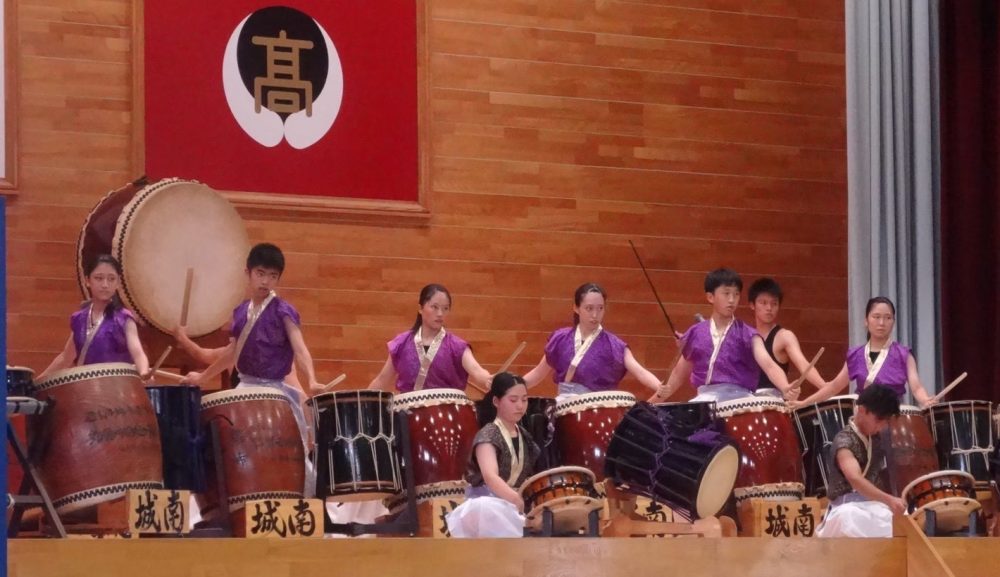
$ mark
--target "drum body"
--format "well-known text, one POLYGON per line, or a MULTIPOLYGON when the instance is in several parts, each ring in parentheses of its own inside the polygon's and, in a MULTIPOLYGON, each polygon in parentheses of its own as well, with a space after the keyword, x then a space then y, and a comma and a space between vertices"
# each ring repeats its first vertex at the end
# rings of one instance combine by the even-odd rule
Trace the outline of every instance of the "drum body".
MULTIPOLYGON (((7 397, 29 397, 34 395, 33 378, 34 372, 31 368, 7 365, 6 369, 7 397)), ((7 450, 8 493, 18 494, 23 475, 23 470, 11 445, 8 442, 7 450)), ((8 414, 8 421, 21 442, 26 446, 26 415, 8 414)))
POLYGON ((6 366, 7 396, 33 396, 34 392, 33 383, 34 372, 31 368, 11 366, 6 366))
POLYGON ((573 396, 557 402, 555 413, 556 419, 556 439, 560 457, 563 465, 588 468, 594 474, 596 479, 601 480, 605 478, 605 456, 613 434, 627 410, 635 404, 636 400, 633 394, 623 391, 611 391, 589 393, 573 396))
POLYGON ((676 433, 693 433, 698 430, 716 426, 717 412, 717 406, 715 402, 692 402, 673 402, 656 404, 657 414, 670 420, 670 429, 676 433))
POLYGON ((916 478, 903 489, 902 498, 907 503, 908 511, 921 525, 927 511, 932 510, 936 513, 937 527, 944 531, 956 531, 969 525, 969 514, 980 509, 981 505, 975 498, 974 478, 966 472, 951 470, 945 470, 935 472, 916 478))
POLYGON ((394 444, 395 432, 391 393, 372 390, 335 391, 318 395, 307 401, 315 420, 317 452, 317 481, 316 494, 318 498, 334 497, 341 501, 351 500, 350 495, 361 499, 380 499, 395 494, 402 489, 398 458, 394 444))
POLYGON ((410 460, 413 470, 415 486, 463 480, 478 426, 474 404, 462 390, 438 388, 397 394, 393 398, 392 411, 397 412, 406 411, 410 444, 410 460))
POLYGON ((975 478, 977 487, 987 489, 992 478, 990 457, 994 450, 994 432, 991 422, 993 406, 989 401, 964 400, 944 403, 930 407, 926 411, 937 452, 940 468, 967 472, 975 478))
POLYGON ((804 467, 806 492, 807 496, 825 495, 828 466, 826 459, 827 448, 832 444, 834 438, 848 423, 854 412, 854 402, 858 399, 856 395, 833 396, 824 402, 803 407, 795 411, 794 417, 802 449, 802 460, 804 467))
POLYGON ((712 429, 703 429, 690 435, 677 434, 669 429, 669 420, 654 406, 641 401, 629 410, 615 431, 607 450, 606 470, 607 476, 628 491, 646 496, 658 502, 668 504, 674 511, 690 520, 712 516, 719 512, 731 494, 739 470, 739 454, 734 442, 724 434, 712 429))
POLYGON ((737 444, 740 454, 740 464, 734 492, 737 502, 749 498, 763 498, 771 500, 801 500, 804 495, 803 472, 796 433, 791 414, 782 400, 769 397, 749 397, 717 404, 717 414, 724 422, 724 430, 737 444))
MULTIPOLYGON (((533 396, 528 398, 528 408, 519 423, 528 433, 540 449, 540 454, 534 466, 534 470, 544 470, 559 466, 560 462, 557 444, 555 440, 555 412, 556 402, 554 398, 533 396)), ((484 404, 489 401, 485 398, 475 402, 479 427, 482 428, 491 422, 489 417, 495 414, 495 409, 487 409, 484 404)))
POLYGON ((31 434, 40 436, 42 447, 39 467, 56 509, 61 513, 67 513, 123 497, 128 489, 162 488, 163 482, 161 443, 156 417, 138 374, 133 365, 121 363, 105 363, 81 366, 56 372, 36 384, 38 399, 50 402, 49 409, 37 418, 31 434))
MULTIPOLYGON (((282 393, 268 387, 242 387, 206 395, 202 399, 201 421, 205 435, 210 438, 210 423, 217 423, 230 517, 235 535, 243 535, 245 505, 248 501, 267 498, 302 498, 305 481, 305 459, 303 442, 292 410, 287 399, 282 393)), ((206 495, 209 508, 219 500, 214 490, 214 463, 209 463, 209 485, 206 495)))
POLYGON ((916 479, 939 470, 937 454, 927 422, 921 410, 914 406, 902 405, 898 416, 891 419, 889 428, 891 444, 891 450, 888 455, 889 475, 895 486, 895 490, 900 491, 916 479))
POLYGON ((102 254, 111 254, 121 263, 123 271, 119 293, 126 306, 149 325, 169 334, 180 317, 186 279, 183 270, 193 269, 187 331, 192 338, 213 332, 230 320, 233 309, 243 298, 246 281, 244 265, 249 244, 244 222, 231 204, 210 188, 200 183, 175 179, 167 179, 143 186, 131 184, 109 193, 88 215, 78 239, 77 269, 81 291, 88 297, 84 272, 86 265, 102 254))
POLYGON ((198 493, 205 491, 206 485, 202 437, 200 433, 201 391, 199 387, 188 385, 146 386, 146 393, 149 398, 158 422, 163 460, 164 487, 168 489, 187 490, 198 493))
POLYGON ((536 528, 542 524, 545 508, 552 512, 554 529, 561 533, 584 530, 588 527, 589 515, 591 511, 602 509, 604 505, 604 499, 599 496, 595 487, 595 477, 590 470, 582 467, 567 466, 546 470, 527 479, 522 485, 520 489, 526 515, 526 526, 536 528))

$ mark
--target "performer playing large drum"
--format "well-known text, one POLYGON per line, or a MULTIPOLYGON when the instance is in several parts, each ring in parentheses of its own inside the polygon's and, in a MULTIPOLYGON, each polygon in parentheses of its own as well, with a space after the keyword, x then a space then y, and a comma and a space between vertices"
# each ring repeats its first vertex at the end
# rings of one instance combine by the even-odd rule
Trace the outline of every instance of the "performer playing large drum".
POLYGON ((132 365, 121 363, 101 363, 57 371, 35 383, 38 399, 51 403, 49 410, 39 417, 38 427, 32 433, 39 436, 42 446, 39 467, 53 502, 60 513, 67 513, 121 497, 130 489, 162 488, 163 480, 161 447, 157 420, 138 373, 132 365))
POLYGON ((85 294, 91 294, 87 281, 86 266, 100 254, 112 254, 122 265, 121 294, 125 304, 147 323, 164 332, 171 333, 180 318, 186 280, 185 271, 190 268, 194 270, 187 330, 191 336, 205 335, 223 326, 243 296, 245 277, 242 261, 249 245, 244 223, 232 205, 207 186, 193 181, 168 179, 153 183, 136 182, 109 193, 88 215, 78 241, 78 271, 81 288, 85 294))

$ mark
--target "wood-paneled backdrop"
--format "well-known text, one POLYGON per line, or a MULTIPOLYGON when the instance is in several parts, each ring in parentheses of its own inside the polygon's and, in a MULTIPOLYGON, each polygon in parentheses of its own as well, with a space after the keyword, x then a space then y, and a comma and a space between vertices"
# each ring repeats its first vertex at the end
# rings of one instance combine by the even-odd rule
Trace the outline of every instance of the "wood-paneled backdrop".
MULTIPOLYGON (((281 293, 299 308, 321 380, 346 371, 353 386, 364 386, 385 361, 385 342, 413 321, 418 290, 427 282, 445 283, 455 295, 450 328, 471 342, 484 367, 495 368, 522 339, 529 346, 514 368, 523 371, 538 360, 548 332, 570 322, 573 289, 586 280, 602 283, 611 295, 605 326, 625 338, 641 362, 662 375, 677 350, 626 241, 635 241, 675 322, 686 328, 695 312, 709 313, 701 286, 706 270, 731 265, 749 282, 759 275, 775 275, 788 291, 781 321, 799 334, 807 354, 826 346, 820 369, 829 379, 839 367, 846 347, 846 184, 843 1, 835 0, 427 0, 428 103, 424 118, 430 150, 429 200, 432 214, 427 226, 362 225, 278 220, 248 220, 251 241, 270 240, 282 246, 289 259, 281 293)), ((74 276, 75 242, 85 216, 102 195, 141 174, 131 163, 133 7, 129 0, 17 0, 20 193, 8 203, 9 360, 42 370, 68 336, 67 316, 81 300, 74 276)))

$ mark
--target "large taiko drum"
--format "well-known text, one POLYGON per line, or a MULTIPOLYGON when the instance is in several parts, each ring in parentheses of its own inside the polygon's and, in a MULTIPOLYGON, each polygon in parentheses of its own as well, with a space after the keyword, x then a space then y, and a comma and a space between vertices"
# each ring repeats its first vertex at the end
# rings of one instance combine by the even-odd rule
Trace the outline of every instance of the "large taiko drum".
POLYGON ((49 409, 37 419, 37 428, 32 427, 32 434, 37 435, 42 445, 39 467, 47 489, 58 512, 67 513, 123 497, 128 489, 162 488, 163 482, 160 439, 156 416, 134 365, 121 363, 105 363, 81 366, 56 372, 35 384, 37 398, 49 402, 49 409))
POLYGON ((410 457, 415 486, 463 480, 478 428, 476 413, 473 402, 464 392, 457 389, 435 388, 397 394, 393 398, 393 412, 406 412, 411 451, 410 457))
POLYGON ((977 488, 985 490, 992 479, 990 458, 994 450, 994 432, 991 421, 993 408, 991 402, 979 400, 963 400, 938 404, 926 410, 927 415, 938 454, 939 466, 944 469, 965 471, 975 478, 977 488))
POLYGON ((562 464, 566 466, 577 466, 589 469, 600 482, 605 478, 605 460, 608 447, 615 430, 625 414, 636 402, 635 396, 625 391, 609 391, 583 394, 557 400, 555 413, 556 421, 556 439, 562 464))
POLYGON ((939 470, 937 453, 931 433, 923 413, 917 406, 902 405, 898 416, 891 419, 889 428, 891 447, 888 457, 889 473, 895 491, 901 491, 914 480, 939 470))
POLYGON ((794 412, 794 416, 802 448, 802 460, 804 464, 806 495, 812 496, 825 494, 829 464, 827 460, 827 454, 835 436, 845 427, 854 413, 854 404, 858 395, 835 396, 822 402, 802 407, 794 412))
POLYGON ((201 183, 176 179, 167 179, 144 185, 130 184, 109 193, 88 215, 79 237, 77 265, 81 290, 87 296, 84 267, 101 254, 111 254, 122 264, 123 272, 119 293, 128 308, 153 327, 169 334, 180 317, 186 280, 185 271, 190 268, 193 272, 187 330, 192 337, 208 334, 222 326, 231 318, 232 310, 243 299, 245 284, 245 261, 249 243, 244 223, 232 205, 209 187, 201 183))
MULTIPOLYGON (((282 393, 268 387, 243 387, 203 396, 201 404, 201 422, 207 436, 212 422, 217 424, 230 516, 235 534, 240 535, 244 532, 245 505, 249 501, 270 498, 302 498, 305 484, 305 459, 303 442, 289 401, 282 393)), ((215 491, 214 461, 208 467, 209 484, 206 496, 209 502, 205 509, 210 509, 218 497, 215 491)))
POLYGON ((804 495, 803 473, 797 438, 790 411, 782 400, 768 397, 747 397, 717 404, 717 414, 724 422, 724 429, 736 443, 740 452, 740 466, 734 492, 737 502, 749 498, 762 498, 770 500, 800 500, 804 495))

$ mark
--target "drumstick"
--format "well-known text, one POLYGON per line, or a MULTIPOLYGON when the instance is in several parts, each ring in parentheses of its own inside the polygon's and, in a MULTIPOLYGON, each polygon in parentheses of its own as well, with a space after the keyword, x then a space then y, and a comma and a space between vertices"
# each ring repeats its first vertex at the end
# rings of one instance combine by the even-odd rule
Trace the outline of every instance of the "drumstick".
POLYGON ((937 402, 967 377, 967 372, 963 372, 943 390, 935 395, 932 399, 933 401, 937 402))
POLYGON ((825 351, 825 347, 821 347, 816 354, 810 363, 805 371, 803 371, 799 378, 794 382, 790 388, 790 390, 800 387, 805 380, 808 374, 814 367, 819 359, 825 351))
POLYGON ((522 341, 519 345, 505 362, 501 366, 496 373, 500 373, 506 371, 519 355, 525 348, 527 344, 527 341, 522 341))
POLYGON ((342 373, 332 381, 328 383, 322 388, 322 392, 326 392, 333 388, 339 384, 346 379, 346 374, 342 373))
POLYGON ((172 346, 167 346, 167 347, 160 356, 152 367, 151 374, 155 374, 160 368, 163 363, 172 350, 172 346))
POLYGON ((174 373, 166 371, 160 370, 155 370, 153 375, 160 377, 179 382, 183 380, 184 376, 174 373))
POLYGON ((671 335, 676 338, 677 331, 668 314, 649 275, 637 250, 631 240, 628 240, 630 245, 645 276, 657 302, 659 305, 663 314, 667 321, 671 331, 671 335))
POLYGON ((194 269, 189 267, 187 268, 180 319, 180 325, 186 327, 189 308, 194 269))

